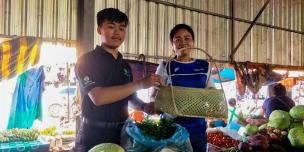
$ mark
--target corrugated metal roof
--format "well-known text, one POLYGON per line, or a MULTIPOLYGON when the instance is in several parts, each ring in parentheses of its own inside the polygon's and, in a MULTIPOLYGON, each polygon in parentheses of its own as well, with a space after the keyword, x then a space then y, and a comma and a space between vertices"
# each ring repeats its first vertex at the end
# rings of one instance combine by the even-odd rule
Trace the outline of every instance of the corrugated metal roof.
MULTIPOLYGON (((222 60, 229 60, 229 55, 231 50, 230 33, 230 20, 224 17, 219 17, 200 12, 200 10, 230 16, 230 0, 155 0, 151 1, 147 0, 95 0, 95 12, 108 7, 117 7, 129 16, 130 22, 128 29, 128 33, 124 45, 120 48, 121 52, 135 54, 142 54, 156 56, 169 56, 171 52, 169 40, 169 33, 173 26, 180 23, 185 23, 191 25, 196 35, 196 46, 207 50, 215 59, 222 60), (173 7, 171 4, 178 5, 173 7), (180 7, 185 6, 186 8, 180 7)), ((304 65, 304 41, 303 35, 293 32, 287 32, 282 30, 261 26, 255 25, 235 55, 235 60, 289 65, 304 65)), ((258 20, 258 24, 265 24, 297 31, 303 32, 303 14, 304 2, 300 0, 272 0, 269 4, 258 20)), ((234 0, 234 16, 237 18, 252 21, 267 0, 234 0)), ((250 24, 239 21, 234 21, 235 31, 234 36, 235 40, 235 44, 240 40, 250 24)), ((206 57, 197 51, 194 56, 200 58, 206 57)), ((100 43, 96 34, 95 44, 100 43)), ((160 62, 156 60, 150 60, 154 62, 160 62)))
MULTIPOLYGON (((146 55, 155 56, 168 56, 172 53, 169 40, 169 33, 173 26, 180 23, 185 23, 192 26, 196 35, 196 46, 207 50, 215 59, 222 60, 229 60, 229 55, 231 50, 230 25, 230 0, 95 0, 95 14, 101 9, 108 7, 113 7, 118 8, 124 12, 129 16, 130 22, 127 33, 125 43, 121 46, 120 51, 124 53, 138 54, 142 53, 146 55)), ((269 4, 249 34, 238 50, 235 56, 235 60, 290 65, 304 65, 304 39, 303 35, 304 27, 304 0, 271 0, 269 4), (273 26, 275 28, 265 27, 265 25, 273 26), (284 31, 284 29, 289 30, 293 32, 284 31)), ((24 35, 66 40, 76 40, 77 26, 77 0, 0 0, 0 34, 11 35, 24 35)), ((248 22, 252 21, 266 0, 234 0, 234 15, 237 21, 234 22, 235 30, 234 34, 235 44, 239 41, 249 26, 248 22)), ((95 44, 99 44, 99 39, 96 32, 93 40, 95 44)), ((197 51, 194 56, 200 58, 206 57, 197 51)), ((160 62, 160 60, 149 60, 153 62, 160 62)))
POLYGON ((6 35, 29 36, 33 36, 46 38, 68 40, 76 40, 77 17, 77 0, 14 0, 0 0, 0 33, 6 35))

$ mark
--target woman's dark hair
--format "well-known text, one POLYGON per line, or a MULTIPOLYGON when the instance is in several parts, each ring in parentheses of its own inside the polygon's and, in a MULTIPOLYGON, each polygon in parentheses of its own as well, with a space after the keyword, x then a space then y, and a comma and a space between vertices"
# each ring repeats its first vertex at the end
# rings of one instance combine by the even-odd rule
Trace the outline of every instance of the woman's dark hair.
POLYGON ((170 42, 172 43, 173 42, 173 38, 176 33, 179 29, 184 29, 188 31, 188 33, 189 31, 191 35, 193 40, 194 40, 194 33, 192 29, 189 25, 183 24, 179 24, 175 26, 170 32, 170 42))
POLYGON ((278 96, 285 95, 286 95, 286 90, 285 86, 280 83, 276 84, 275 84, 273 88, 273 91, 274 95, 278 96))
POLYGON ((115 8, 107 8, 102 10, 97 13, 97 25, 100 26, 106 21, 116 22, 119 23, 123 23, 123 21, 126 25, 127 26, 129 21, 127 15, 119 10, 115 8))

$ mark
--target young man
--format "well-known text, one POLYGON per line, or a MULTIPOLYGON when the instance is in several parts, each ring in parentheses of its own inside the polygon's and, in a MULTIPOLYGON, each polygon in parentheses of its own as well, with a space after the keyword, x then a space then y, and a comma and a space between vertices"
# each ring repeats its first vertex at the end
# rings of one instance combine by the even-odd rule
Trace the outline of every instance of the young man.
POLYGON ((87 151, 97 144, 106 143, 113 143, 120 144, 120 133, 123 125, 128 116, 128 101, 130 101, 139 109, 149 111, 153 108, 153 104, 145 104, 138 99, 134 93, 138 90, 162 84, 161 76, 156 75, 152 75, 136 82, 132 82, 132 75, 130 67, 123 59, 121 53, 116 49, 123 43, 125 36, 125 31, 128 24, 128 17, 123 13, 117 9, 111 8, 107 8, 98 12, 97 17, 97 22, 98 26, 97 31, 101 39, 101 46, 96 46, 96 48, 78 59, 75 70, 76 76, 80 83, 81 94, 83 99, 82 104, 82 123, 77 135, 75 151, 87 151))

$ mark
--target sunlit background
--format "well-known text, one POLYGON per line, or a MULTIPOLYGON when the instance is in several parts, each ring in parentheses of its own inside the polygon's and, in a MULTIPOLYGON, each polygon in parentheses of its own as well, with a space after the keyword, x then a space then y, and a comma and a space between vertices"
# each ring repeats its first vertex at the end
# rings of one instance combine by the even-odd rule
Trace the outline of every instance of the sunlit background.
MULTIPOLYGON (((63 69, 64 75, 67 71, 66 70, 67 64, 71 65, 75 64, 76 60, 76 48, 72 47, 68 47, 60 45, 56 45, 45 43, 43 43, 41 47, 41 51, 39 63, 33 67, 29 67, 32 68, 44 66, 45 78, 45 82, 50 81, 50 82, 54 81, 57 77, 58 72, 60 72, 59 69, 63 69), (48 72, 45 67, 52 67, 52 69, 48 72)), ((66 94, 59 92, 66 88, 66 86, 60 86, 55 87, 52 83, 51 85, 46 85, 42 97, 43 122, 35 122, 33 126, 40 127, 45 127, 57 125, 60 123, 59 118, 50 118, 48 111, 48 107, 52 104, 58 102, 63 102, 67 99, 66 94), (63 101, 57 101, 62 99, 63 101)), ((8 80, 4 80, 0 82, 0 105, 2 114, 0 116, 0 130, 4 130, 6 129, 10 111, 10 107, 12 102, 12 98, 16 84, 17 77, 8 80)), ((70 65, 70 76, 69 78, 71 82, 75 81, 74 77, 74 71, 70 65)), ((72 84, 74 85, 70 85, 71 88, 76 88, 75 83, 72 84)), ((75 93, 71 95, 70 100, 72 97, 75 93)), ((2 39, 0 43, 4 40, 2 39)))

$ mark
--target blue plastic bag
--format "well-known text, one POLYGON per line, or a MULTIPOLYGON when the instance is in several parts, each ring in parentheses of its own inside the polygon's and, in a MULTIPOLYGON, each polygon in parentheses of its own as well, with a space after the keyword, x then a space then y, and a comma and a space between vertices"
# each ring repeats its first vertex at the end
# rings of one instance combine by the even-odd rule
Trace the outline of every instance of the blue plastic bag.
POLYGON ((193 152, 189 137, 189 134, 185 128, 177 124, 176 123, 177 127, 176 131, 171 138, 166 139, 158 140, 153 139, 150 137, 145 136, 131 119, 128 119, 122 130, 121 139, 121 144, 127 152, 149 152, 154 151, 154 152, 162 147, 170 146, 173 145, 179 149, 180 151, 187 152, 193 152))
POLYGON ((240 129, 241 125, 236 121, 233 121, 229 124, 225 127, 225 128, 237 131, 240 129))

